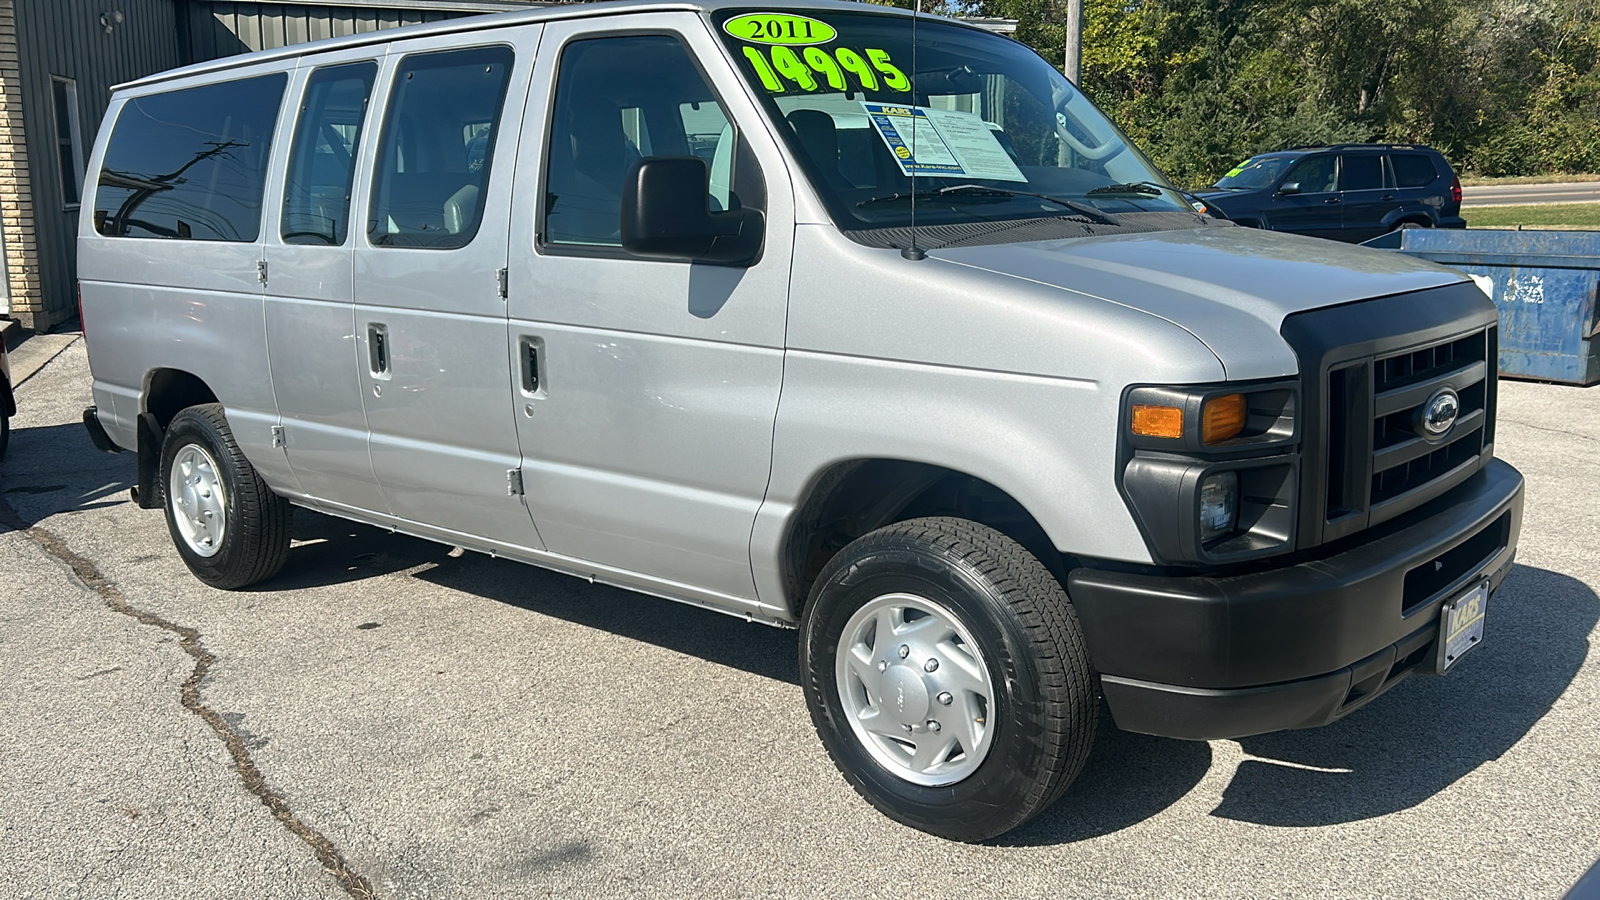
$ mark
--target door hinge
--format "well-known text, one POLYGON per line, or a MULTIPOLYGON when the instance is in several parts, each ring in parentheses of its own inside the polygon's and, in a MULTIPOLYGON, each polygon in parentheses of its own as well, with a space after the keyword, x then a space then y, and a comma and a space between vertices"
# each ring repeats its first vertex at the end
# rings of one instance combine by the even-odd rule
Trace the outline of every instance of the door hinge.
POLYGON ((507 300, 509 291, 509 276, 507 268, 501 268, 497 270, 497 288, 499 297, 507 300))
POLYGON ((507 481, 507 490, 508 496, 518 496, 524 494, 523 479, 520 469, 511 469, 506 471, 507 481))
POLYGON ((286 445, 283 426, 279 425, 271 426, 271 434, 272 446, 275 448, 280 448, 286 445))
POLYGON ((268 283, 268 263, 264 260, 259 260, 256 267, 259 282, 264 285, 268 283))

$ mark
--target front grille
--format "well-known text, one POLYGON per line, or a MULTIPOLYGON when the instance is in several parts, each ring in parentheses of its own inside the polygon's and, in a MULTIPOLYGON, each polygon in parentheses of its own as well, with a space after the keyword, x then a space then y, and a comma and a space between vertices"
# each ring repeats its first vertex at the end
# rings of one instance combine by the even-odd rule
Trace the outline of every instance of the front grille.
POLYGON ((1353 515, 1362 515, 1367 526, 1391 517, 1436 495, 1430 488, 1476 464, 1483 449, 1491 375, 1487 362, 1491 328, 1468 335, 1386 356, 1375 356, 1344 365, 1333 372, 1328 385, 1329 437, 1326 523, 1337 523, 1353 515), (1453 387, 1460 400, 1455 425, 1441 440, 1431 441, 1418 429, 1419 413, 1440 388, 1453 387))
POLYGON ((1403 499, 1475 460, 1482 450, 1489 373, 1486 361, 1488 330, 1447 342, 1374 360, 1373 367, 1374 385, 1373 468, 1369 496, 1372 507, 1381 507, 1403 499), (1439 390, 1448 386, 1457 392, 1460 404, 1454 427, 1437 443, 1429 443, 1418 431, 1416 423, 1422 407, 1439 390))
POLYGON ((1492 453, 1498 320, 1493 307, 1470 283, 1298 314, 1285 320, 1283 332, 1300 358, 1306 411, 1302 448, 1302 488, 1298 546, 1310 547, 1348 536, 1426 503, 1477 472, 1492 453), (1455 390, 1459 401, 1455 424, 1441 437, 1426 436, 1419 426, 1420 410, 1445 387, 1455 390))

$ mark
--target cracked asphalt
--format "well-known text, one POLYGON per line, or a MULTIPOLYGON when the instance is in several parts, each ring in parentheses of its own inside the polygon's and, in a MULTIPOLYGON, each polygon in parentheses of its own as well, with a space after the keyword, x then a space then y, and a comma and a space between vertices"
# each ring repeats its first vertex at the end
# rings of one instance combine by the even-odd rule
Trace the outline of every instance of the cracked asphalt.
POLYGON ((296 510, 296 545, 285 573, 254 591, 219 593, 190 577, 171 547, 160 512, 139 510, 127 500, 134 459, 95 453, 78 422, 91 382, 83 345, 56 335, 50 359, 21 386, 11 448, 0 477, 0 898, 678 897, 1559 897, 1600 853, 1600 664, 1594 657, 1600 601, 1600 390, 1502 381, 1497 452, 1526 473, 1530 487, 1518 566, 1490 605, 1486 642, 1445 678, 1410 678, 1377 702, 1329 728, 1206 744, 1120 734, 1107 721, 1087 771, 1057 807, 992 846, 954 845, 892 824, 857 798, 827 761, 802 706, 793 634, 296 510))

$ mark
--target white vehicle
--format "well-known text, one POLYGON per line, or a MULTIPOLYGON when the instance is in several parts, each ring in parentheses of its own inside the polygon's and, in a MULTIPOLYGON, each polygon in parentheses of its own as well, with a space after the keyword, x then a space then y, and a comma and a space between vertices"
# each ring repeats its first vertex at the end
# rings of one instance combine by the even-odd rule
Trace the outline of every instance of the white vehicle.
POLYGON ((984 840, 1019 825, 1059 797, 1087 759, 1103 695, 1118 728, 1183 738, 1231 737, 1332 722, 1414 672, 1442 672, 1485 636, 1485 604, 1512 564, 1521 517, 1522 477, 1493 455, 1497 318, 1492 304, 1461 274, 1397 255, 1246 229, 1199 215, 1109 120, 1044 60, 1016 42, 958 23, 853 3, 625 2, 557 6, 294 46, 180 69, 117 88, 89 166, 96 196, 82 210, 79 265, 96 405, 85 418, 101 448, 137 451, 139 503, 163 510, 180 556, 205 583, 232 589, 273 576, 288 560, 292 504, 798 630, 805 694, 820 737, 847 780, 889 817, 956 840, 984 840))

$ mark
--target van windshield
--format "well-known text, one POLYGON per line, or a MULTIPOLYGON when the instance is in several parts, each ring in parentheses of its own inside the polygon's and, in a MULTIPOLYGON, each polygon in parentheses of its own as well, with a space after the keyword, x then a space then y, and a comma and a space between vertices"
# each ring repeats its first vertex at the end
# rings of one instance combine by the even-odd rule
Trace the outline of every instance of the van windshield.
POLYGON ((1186 200, 1113 124, 1056 69, 1023 44, 990 33, 926 17, 916 25, 916 54, 912 52, 912 19, 905 16, 806 9, 803 13, 732 10, 714 16, 715 27, 842 229, 870 229, 908 226, 914 194, 919 226, 1065 216, 1110 224, 1122 213, 1190 211, 1186 200))

